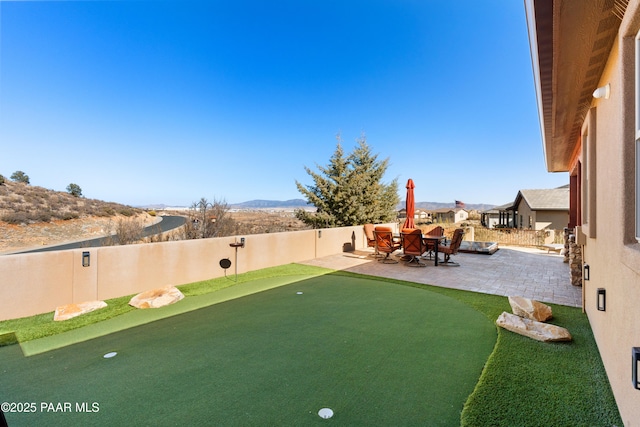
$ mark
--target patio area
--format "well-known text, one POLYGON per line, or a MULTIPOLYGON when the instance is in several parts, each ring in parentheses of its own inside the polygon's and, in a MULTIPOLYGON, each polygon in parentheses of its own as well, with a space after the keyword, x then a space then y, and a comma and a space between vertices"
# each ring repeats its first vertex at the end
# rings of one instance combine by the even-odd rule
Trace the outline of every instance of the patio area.
MULTIPOLYGON (((397 264, 384 264, 376 261, 371 255, 373 250, 361 250, 333 255, 308 261, 305 264, 358 273, 403 280, 442 287, 506 296, 520 296, 544 302, 574 307, 582 307, 582 288, 571 286, 569 278, 569 265, 563 262, 563 256, 534 248, 512 247, 501 247, 494 255, 459 253, 451 258, 461 266, 457 267, 439 265, 434 267, 433 262, 425 261, 427 268, 411 268, 401 262, 397 264)), ((402 255, 402 251, 396 251, 396 256, 402 255)))

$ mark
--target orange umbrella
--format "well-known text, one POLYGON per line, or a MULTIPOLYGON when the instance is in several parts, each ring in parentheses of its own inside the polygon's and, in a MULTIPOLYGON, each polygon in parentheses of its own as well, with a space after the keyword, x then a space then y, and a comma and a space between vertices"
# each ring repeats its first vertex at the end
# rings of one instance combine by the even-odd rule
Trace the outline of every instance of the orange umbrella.
POLYGON ((402 229, 409 228, 415 228, 414 218, 415 212, 415 207, 414 190, 415 186, 412 180, 413 179, 409 179, 406 186, 407 190, 406 203, 406 219, 403 225, 402 229))

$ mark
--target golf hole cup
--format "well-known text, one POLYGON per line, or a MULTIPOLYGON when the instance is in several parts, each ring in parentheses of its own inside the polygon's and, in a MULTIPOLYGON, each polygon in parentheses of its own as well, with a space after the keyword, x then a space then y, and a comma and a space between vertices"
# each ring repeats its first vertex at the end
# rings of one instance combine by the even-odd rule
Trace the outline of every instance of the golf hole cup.
POLYGON ((319 410, 318 414, 321 418, 325 419, 329 419, 330 418, 334 415, 333 410, 332 410, 329 408, 323 408, 319 410))

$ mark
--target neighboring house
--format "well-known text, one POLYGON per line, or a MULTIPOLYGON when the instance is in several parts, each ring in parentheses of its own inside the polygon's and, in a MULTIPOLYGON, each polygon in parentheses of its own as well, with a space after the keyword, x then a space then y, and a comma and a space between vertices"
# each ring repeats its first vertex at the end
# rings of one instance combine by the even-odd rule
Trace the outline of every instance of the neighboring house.
POLYGON ((432 216, 431 213, 423 209, 416 209, 415 212, 414 219, 421 222, 427 222, 432 220, 432 216))
POLYGON ((545 229, 562 230, 569 225, 569 185, 553 189, 538 189, 520 190, 517 195, 512 207, 515 212, 514 228, 526 229, 541 230, 545 229))
MULTIPOLYGON (((414 216, 414 221, 421 222, 427 222, 431 221, 432 215, 431 217, 431 213, 425 210, 421 209, 415 209, 414 216)), ((398 211, 398 219, 401 220, 406 219, 406 208, 404 208, 398 211)))
POLYGON ((494 207, 494 208, 481 212, 481 224, 485 227, 489 228, 504 227, 514 227, 514 214, 513 203, 503 205, 494 207))
POLYGON ((608 378, 625 426, 639 425, 640 421, 640 385, 636 378, 640 369, 636 349, 640 348, 640 86, 640 25, 640 0, 619 1, 603 0, 525 0, 526 13, 546 166, 548 172, 568 172, 570 186, 569 225, 582 252, 585 269, 577 268, 577 275, 585 274, 582 278, 584 309, 588 317, 608 378))
POLYGON ((431 212, 435 222, 440 223, 456 223, 464 221, 468 219, 468 213, 465 209, 455 208, 442 208, 431 212))

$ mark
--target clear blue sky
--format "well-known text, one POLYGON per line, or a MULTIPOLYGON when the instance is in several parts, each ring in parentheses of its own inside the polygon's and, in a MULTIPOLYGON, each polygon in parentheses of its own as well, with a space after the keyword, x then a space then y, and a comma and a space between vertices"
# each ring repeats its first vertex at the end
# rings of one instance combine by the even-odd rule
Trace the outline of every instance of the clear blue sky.
POLYGON ((283 200, 302 197, 294 183, 312 184, 304 168, 327 164, 336 147, 336 134, 341 133, 345 153, 354 149, 356 139, 364 132, 373 152, 391 161, 384 181, 398 178, 400 198, 404 200, 407 178, 414 179, 416 201, 504 204, 514 200, 519 189, 552 188, 568 183, 568 175, 546 173, 537 111, 523 2, 519 0, 462 1, 399 0, 213 1, 77 1, 0 2, 0 173, 8 177, 18 169, 28 174, 32 185, 63 191, 70 182, 80 185, 86 197, 135 205, 158 203, 188 205, 202 197, 235 203, 255 199, 283 200))

